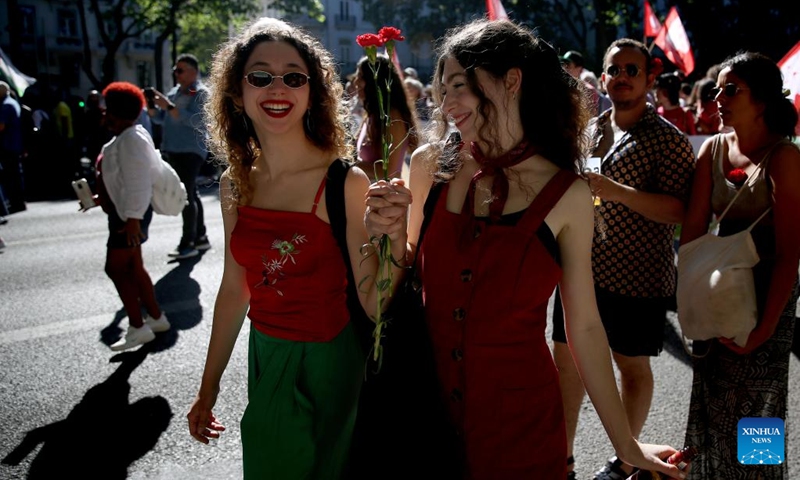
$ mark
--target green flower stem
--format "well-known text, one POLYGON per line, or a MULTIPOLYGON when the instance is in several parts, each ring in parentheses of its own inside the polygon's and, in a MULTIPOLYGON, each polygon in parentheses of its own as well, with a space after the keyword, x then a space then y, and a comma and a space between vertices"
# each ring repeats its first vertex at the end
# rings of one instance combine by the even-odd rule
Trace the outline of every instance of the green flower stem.
MULTIPOLYGON (((395 262, 392 256, 391 241, 387 235, 382 235, 379 240, 377 249, 378 261, 378 268, 376 276, 377 300, 375 318, 376 325, 373 334, 373 359, 377 364, 376 370, 380 370, 382 363, 382 349, 381 340, 383 336, 383 330, 387 322, 383 314, 384 306, 389 300, 393 292, 393 279, 392 266, 395 262)), ((382 158, 375 162, 375 178, 380 178, 389 182, 389 156, 392 140, 389 130, 391 124, 390 105, 392 77, 389 75, 386 86, 386 98, 378 83, 378 71, 375 60, 369 56, 370 66, 372 70, 378 93, 378 101, 380 118, 379 123, 381 135, 382 151, 382 158), (382 176, 377 169, 379 164, 382 169, 382 176)), ((393 45, 387 45, 387 52, 391 60, 393 45)), ((389 69, 393 68, 390 62, 389 69)))

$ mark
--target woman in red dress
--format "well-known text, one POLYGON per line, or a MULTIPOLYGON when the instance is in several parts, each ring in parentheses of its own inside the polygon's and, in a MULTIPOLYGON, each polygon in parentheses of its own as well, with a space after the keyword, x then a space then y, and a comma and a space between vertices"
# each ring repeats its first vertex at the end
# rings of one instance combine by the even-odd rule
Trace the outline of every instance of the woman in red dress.
POLYGON ((558 375, 544 336, 548 301, 557 283, 561 285, 570 346, 591 398, 617 452, 627 463, 681 477, 677 469, 660 460, 675 451, 671 447, 639 444, 631 434, 616 387, 605 335, 594 302, 590 255, 593 230, 593 206, 588 184, 580 179, 581 135, 589 116, 579 83, 562 70, 554 48, 513 22, 479 20, 450 32, 442 47, 434 79, 438 97, 442 141, 420 147, 411 158, 410 191, 398 183, 379 182, 371 187, 366 221, 370 234, 392 233, 405 222, 404 207, 414 197, 408 228, 409 250, 420 247, 419 267, 423 281, 426 319, 432 342, 442 395, 463 456, 464 479, 557 479, 566 477, 566 441, 558 375), (444 182, 422 245, 417 245, 425 201, 434 182, 444 182), (448 123, 455 124, 462 142, 447 147, 448 123))

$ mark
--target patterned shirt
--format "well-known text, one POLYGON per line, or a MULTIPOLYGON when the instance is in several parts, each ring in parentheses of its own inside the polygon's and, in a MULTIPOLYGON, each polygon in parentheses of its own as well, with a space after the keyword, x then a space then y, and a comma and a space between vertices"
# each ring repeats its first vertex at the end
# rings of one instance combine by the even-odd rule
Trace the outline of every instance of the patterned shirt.
MULTIPOLYGON (((592 259, 595 285, 616 294, 637 297, 656 298, 674 296, 676 284, 674 241, 675 225, 656 222, 618 202, 604 201, 596 209, 596 217, 592 259)), ((650 104, 641 119, 615 142, 610 117, 610 111, 605 112, 595 119, 592 137, 593 155, 602 158, 601 172, 610 179, 644 192, 672 195, 682 200, 687 200, 695 164, 693 149, 687 137, 674 126, 658 115, 650 104)))

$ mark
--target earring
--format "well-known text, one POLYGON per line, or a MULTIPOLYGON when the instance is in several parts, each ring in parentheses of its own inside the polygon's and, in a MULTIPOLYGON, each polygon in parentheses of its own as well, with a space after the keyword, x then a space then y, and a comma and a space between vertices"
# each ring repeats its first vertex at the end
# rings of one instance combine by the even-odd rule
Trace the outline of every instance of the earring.
POLYGON ((243 122, 243 123, 245 131, 249 133, 249 127, 247 119, 247 117, 243 112, 241 117, 243 122))
POLYGON ((311 115, 310 110, 309 108, 306 112, 305 117, 305 124, 307 132, 307 133, 311 134, 313 130, 312 131, 311 115))

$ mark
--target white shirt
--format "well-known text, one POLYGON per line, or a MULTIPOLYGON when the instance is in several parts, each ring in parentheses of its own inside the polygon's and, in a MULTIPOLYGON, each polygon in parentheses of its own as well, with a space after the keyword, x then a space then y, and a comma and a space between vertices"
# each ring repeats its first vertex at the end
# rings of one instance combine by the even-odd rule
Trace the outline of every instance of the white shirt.
POLYGON ((149 206, 151 201, 154 182, 158 176, 161 163, 160 153, 155 148, 151 136, 141 125, 135 125, 127 129, 103 146, 102 153, 102 177, 108 194, 114 205, 118 215, 124 222, 129 218, 142 219, 149 206))

